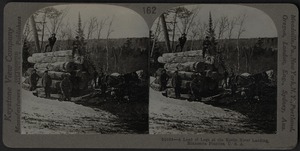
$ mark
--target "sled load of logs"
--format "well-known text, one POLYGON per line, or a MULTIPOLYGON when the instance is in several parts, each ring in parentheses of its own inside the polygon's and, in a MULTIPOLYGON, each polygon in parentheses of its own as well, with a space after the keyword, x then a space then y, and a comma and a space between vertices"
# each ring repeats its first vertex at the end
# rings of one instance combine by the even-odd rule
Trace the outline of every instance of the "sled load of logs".
POLYGON ((27 58, 28 62, 34 64, 34 68, 30 68, 26 71, 25 75, 26 79, 22 82, 22 87, 29 90, 30 86, 30 82, 29 77, 33 70, 36 69, 36 73, 41 77, 38 82, 36 92, 34 92, 37 96, 41 97, 45 96, 44 88, 42 88, 42 84, 41 80, 45 71, 47 70, 50 77, 51 77, 52 81, 51 91, 53 95, 50 96, 60 96, 55 94, 61 93, 60 83, 63 79, 65 75, 70 75, 75 73, 75 76, 78 77, 80 82, 78 83, 79 89, 85 90, 88 86, 88 83, 92 80, 92 76, 95 71, 91 64, 88 60, 84 60, 82 56, 78 56, 72 57, 72 50, 63 50, 59 51, 40 53, 35 53, 31 56, 27 58))
POLYGON ((202 50, 194 50, 190 51, 171 53, 165 53, 158 58, 158 62, 164 64, 164 68, 159 68, 156 72, 156 79, 151 83, 151 87, 155 90, 160 90, 160 80, 161 70, 165 69, 169 77, 169 80, 167 86, 166 92, 166 96, 171 97, 175 97, 175 92, 171 84, 171 78, 175 71, 178 71, 178 75, 181 77, 182 81, 181 88, 182 92, 181 93, 181 97, 185 98, 189 98, 191 81, 193 80, 194 75, 199 74, 204 75, 206 79, 201 89, 205 91, 208 90, 212 91, 218 88, 219 81, 223 78, 225 71, 224 64, 219 60, 213 56, 207 55, 203 58, 202 50))

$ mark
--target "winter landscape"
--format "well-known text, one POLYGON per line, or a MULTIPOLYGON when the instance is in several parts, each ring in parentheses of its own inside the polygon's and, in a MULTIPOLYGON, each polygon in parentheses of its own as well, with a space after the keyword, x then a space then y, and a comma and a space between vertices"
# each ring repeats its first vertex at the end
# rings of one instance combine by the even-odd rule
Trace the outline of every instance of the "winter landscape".
POLYGON ((265 134, 276 133, 276 106, 277 82, 276 78, 277 68, 277 32, 274 23, 265 13, 253 8, 239 5, 199 5, 182 6, 170 9, 156 19, 151 29, 150 72, 149 127, 150 134, 204 134, 208 133, 217 134, 265 134))
POLYGON ((148 27, 142 18, 132 10, 122 7, 110 5, 69 4, 71 5, 60 5, 43 8, 35 13, 28 19, 23 32, 24 37, 22 71, 23 75, 22 80, 22 101, 21 132, 24 134, 82 134, 86 133, 109 134, 147 134, 148 132, 148 67, 148 27), (130 18, 131 22, 127 22, 130 18), (137 23, 139 27, 135 26, 137 23))

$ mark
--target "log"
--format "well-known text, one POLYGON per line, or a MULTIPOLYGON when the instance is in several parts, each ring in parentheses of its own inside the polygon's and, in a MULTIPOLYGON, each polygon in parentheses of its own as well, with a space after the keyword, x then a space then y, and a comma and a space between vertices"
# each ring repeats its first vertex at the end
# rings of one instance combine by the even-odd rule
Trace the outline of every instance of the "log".
POLYGON ((187 62, 185 63, 166 63, 164 66, 164 68, 168 70, 173 71, 179 70, 179 71, 196 72, 203 72, 205 70, 206 64, 202 62, 187 62))
POLYGON ((36 57, 28 57, 27 61, 31 63, 48 63, 63 62, 68 62, 73 61, 73 60, 72 56, 61 56, 63 57, 59 56, 42 56, 38 57, 34 56, 36 57))
POLYGON ((161 56, 165 58, 170 58, 168 57, 173 58, 171 57, 182 56, 180 57, 185 56, 191 57, 196 56, 202 56, 202 50, 194 50, 190 51, 181 52, 173 53, 165 53, 161 56))
MULTIPOLYGON (((63 80, 64 76, 66 75, 70 75, 70 73, 62 72, 52 71, 48 71, 48 75, 52 78, 50 79, 57 80, 63 80)), ((37 70, 37 74, 41 77, 45 74, 43 73, 47 70, 37 70)))
POLYGON ((158 62, 161 63, 177 63, 192 62, 205 62, 205 59, 201 56, 193 56, 191 57, 187 56, 189 57, 181 56, 176 56, 172 57, 158 57, 158 62))
MULTIPOLYGON (((178 74, 181 78, 183 80, 192 80, 194 75, 196 74, 193 72, 191 72, 179 71, 178 74)), ((171 71, 167 70, 167 75, 168 73, 169 77, 172 77, 175 71, 171 71)))
POLYGON ((61 51, 48 52, 42 53, 36 53, 32 54, 32 57, 36 57, 38 58, 48 56, 54 56, 59 57, 72 56, 72 50, 63 50, 61 51))
POLYGON ((36 63, 34 66, 34 68, 42 70, 50 70, 54 71, 69 72, 73 71, 76 67, 76 64, 72 62, 57 62, 53 63, 36 63))

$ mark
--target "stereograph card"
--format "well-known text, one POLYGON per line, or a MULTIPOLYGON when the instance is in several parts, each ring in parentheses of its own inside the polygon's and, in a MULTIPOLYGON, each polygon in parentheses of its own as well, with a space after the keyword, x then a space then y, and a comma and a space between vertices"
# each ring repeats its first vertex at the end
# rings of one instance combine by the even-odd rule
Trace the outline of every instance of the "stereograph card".
POLYGON ((220 4, 214 3, 75 3, 10 2, 4 6, 3 31, 3 143, 8 148, 126 148, 157 149, 293 149, 298 145, 298 53, 299 13, 296 5, 285 3, 278 4, 266 3, 220 4))

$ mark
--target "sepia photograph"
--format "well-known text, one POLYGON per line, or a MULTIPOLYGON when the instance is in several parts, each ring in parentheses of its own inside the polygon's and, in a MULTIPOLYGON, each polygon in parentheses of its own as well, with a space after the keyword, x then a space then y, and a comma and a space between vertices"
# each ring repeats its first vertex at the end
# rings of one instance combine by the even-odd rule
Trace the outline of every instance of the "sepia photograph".
POLYGON ((150 32, 150 68, 149 72, 150 78, 149 107, 149 134, 276 134, 277 128, 277 46, 278 36, 275 24, 269 16, 259 9, 242 5, 220 4, 196 4, 194 5, 185 5, 169 9, 159 16, 152 25, 150 32))
POLYGON ((21 126, 21 134, 86 134, 148 134, 148 108, 149 88, 148 63, 149 31, 148 26, 142 17, 131 9, 119 6, 99 4, 69 4, 67 5, 56 5, 38 10, 28 18, 23 31, 22 64, 21 126))

